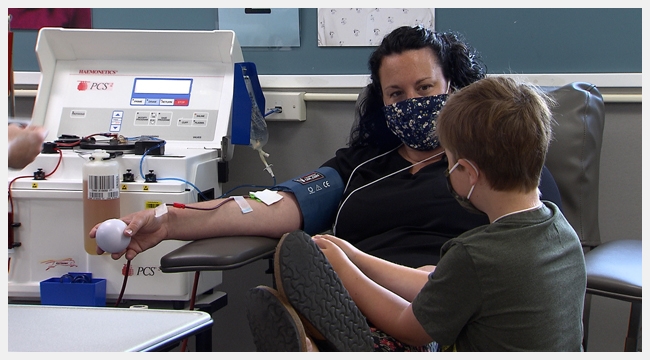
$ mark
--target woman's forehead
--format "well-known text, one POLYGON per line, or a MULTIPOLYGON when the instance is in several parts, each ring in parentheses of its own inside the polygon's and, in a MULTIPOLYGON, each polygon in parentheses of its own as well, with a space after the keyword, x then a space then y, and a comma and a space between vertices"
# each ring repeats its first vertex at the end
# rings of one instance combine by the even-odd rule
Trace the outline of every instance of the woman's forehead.
POLYGON ((442 76, 442 70, 437 58, 431 49, 427 48, 416 50, 410 50, 397 54, 392 54, 385 57, 382 61, 379 71, 379 75, 382 82, 401 79, 418 79, 426 77, 430 77, 437 78, 442 76))

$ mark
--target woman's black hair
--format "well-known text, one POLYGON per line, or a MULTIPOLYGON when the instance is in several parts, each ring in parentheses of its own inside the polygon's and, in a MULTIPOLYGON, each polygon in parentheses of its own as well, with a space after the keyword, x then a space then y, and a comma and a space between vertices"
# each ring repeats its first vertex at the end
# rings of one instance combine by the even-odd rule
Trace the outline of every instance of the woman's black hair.
POLYGON ((385 37, 382 42, 371 55, 368 62, 371 82, 363 91, 358 102, 355 117, 355 122, 348 143, 350 147, 372 145, 386 150, 397 147, 402 141, 388 129, 383 112, 383 100, 379 72, 382 61, 387 55, 399 54, 405 51, 422 49, 426 47, 430 48, 437 57, 442 67, 444 77, 449 80, 451 89, 456 90, 461 88, 485 77, 487 73, 487 67, 481 62, 478 52, 464 41, 458 33, 452 32, 439 33, 420 26, 403 26, 394 30, 385 37))

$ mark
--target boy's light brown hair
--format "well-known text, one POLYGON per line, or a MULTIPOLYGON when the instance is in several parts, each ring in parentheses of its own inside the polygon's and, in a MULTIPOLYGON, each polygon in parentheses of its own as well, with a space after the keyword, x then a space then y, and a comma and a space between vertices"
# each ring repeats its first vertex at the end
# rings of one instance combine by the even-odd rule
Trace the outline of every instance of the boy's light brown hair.
POLYGON ((515 80, 509 77, 495 76, 480 80, 450 95, 438 118, 437 130, 441 145, 457 159, 466 159, 474 163, 486 177, 493 190, 530 192, 538 187, 549 144, 552 138, 552 126, 553 120, 550 107, 556 103, 535 85, 515 80))

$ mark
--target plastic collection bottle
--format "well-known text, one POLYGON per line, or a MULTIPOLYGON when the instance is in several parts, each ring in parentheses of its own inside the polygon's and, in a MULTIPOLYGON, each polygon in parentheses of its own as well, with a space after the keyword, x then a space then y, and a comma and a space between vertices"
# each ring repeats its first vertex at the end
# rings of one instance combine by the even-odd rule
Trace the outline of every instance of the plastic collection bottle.
POLYGON ((120 217, 119 165, 118 161, 110 158, 110 154, 103 150, 95 150, 91 155, 89 159, 83 166, 82 170, 83 182, 84 246, 87 253, 93 255, 97 255, 96 245, 96 241, 88 235, 91 229, 97 224, 109 219, 120 217))

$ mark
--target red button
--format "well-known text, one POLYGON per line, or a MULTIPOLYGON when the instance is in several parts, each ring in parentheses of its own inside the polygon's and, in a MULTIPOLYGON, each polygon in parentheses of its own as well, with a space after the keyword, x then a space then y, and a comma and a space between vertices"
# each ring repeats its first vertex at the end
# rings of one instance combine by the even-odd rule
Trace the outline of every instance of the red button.
POLYGON ((174 106, 188 106, 189 102, 189 100, 187 99, 175 99, 174 102, 174 106))

